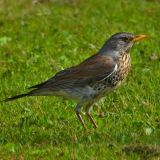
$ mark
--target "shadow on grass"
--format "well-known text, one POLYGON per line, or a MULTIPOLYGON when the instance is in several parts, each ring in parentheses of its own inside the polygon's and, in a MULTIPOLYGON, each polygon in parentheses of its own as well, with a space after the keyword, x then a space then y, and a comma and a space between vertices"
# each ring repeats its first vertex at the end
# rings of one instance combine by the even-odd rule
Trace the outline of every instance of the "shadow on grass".
POLYGON ((134 153, 139 155, 140 156, 142 160, 146 160, 151 159, 154 157, 160 156, 160 145, 155 145, 139 144, 132 144, 124 146, 123 151, 124 152, 129 155, 131 154, 135 154, 134 153))

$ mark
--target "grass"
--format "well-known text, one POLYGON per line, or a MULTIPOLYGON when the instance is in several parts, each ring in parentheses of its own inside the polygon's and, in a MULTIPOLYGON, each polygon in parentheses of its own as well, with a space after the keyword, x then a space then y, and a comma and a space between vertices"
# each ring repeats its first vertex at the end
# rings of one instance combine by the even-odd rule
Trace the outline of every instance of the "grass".
POLYGON ((67 0, 37 3, 25 0, 20 0, 17 2, 10 0, 0 0, 0 89, 1 99, 27 91, 27 87, 36 84, 49 78, 62 69, 79 63, 88 57, 97 52, 107 38, 114 33, 124 31, 135 33, 145 33, 151 37, 147 41, 139 43, 132 48, 132 69, 125 83, 114 92, 105 97, 104 101, 94 106, 92 113, 100 128, 95 130, 84 115, 88 130, 84 130, 77 120, 74 112, 75 102, 69 101, 54 97, 38 97, 24 98, 13 102, 0 104, 0 159, 8 160, 9 159, 58 159, 109 160, 115 160, 124 159, 131 160, 144 159, 143 155, 152 159, 159 159, 158 156, 152 158, 152 153, 144 151, 146 147, 141 149, 141 152, 125 152, 124 146, 157 146, 159 149, 160 141, 160 74, 159 70, 160 66, 160 41, 159 37, 160 33, 160 11, 160 4, 158 0, 151 1, 147 0, 137 1, 124 0, 119 1, 115 0, 111 2, 104 0, 67 0))

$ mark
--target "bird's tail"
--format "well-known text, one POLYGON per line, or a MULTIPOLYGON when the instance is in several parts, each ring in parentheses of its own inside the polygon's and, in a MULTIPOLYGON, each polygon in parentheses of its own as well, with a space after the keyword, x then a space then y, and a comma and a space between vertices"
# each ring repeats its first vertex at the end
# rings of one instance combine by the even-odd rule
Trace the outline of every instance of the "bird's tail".
POLYGON ((44 88, 40 89, 35 89, 27 93, 17 95, 6 99, 1 101, 0 102, 6 102, 14 100, 27 96, 43 96, 50 95, 54 95, 54 92, 51 91, 47 88, 44 88))
POLYGON ((7 99, 0 101, 2 102, 6 102, 18 99, 29 95, 29 93, 25 93, 27 94, 23 94, 17 95, 9 98, 5 98, 7 99))

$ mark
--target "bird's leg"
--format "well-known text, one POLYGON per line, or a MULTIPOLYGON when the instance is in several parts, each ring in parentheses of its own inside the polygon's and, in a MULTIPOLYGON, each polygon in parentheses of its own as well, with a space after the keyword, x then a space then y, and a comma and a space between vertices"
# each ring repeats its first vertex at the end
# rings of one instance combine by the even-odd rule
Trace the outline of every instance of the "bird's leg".
POLYGON ((87 104, 86 109, 86 114, 89 118, 91 122, 94 126, 96 128, 98 128, 98 126, 95 122, 90 113, 92 104, 88 103, 90 104, 87 104))
POLYGON ((81 111, 82 104, 81 106, 81 104, 77 104, 76 108, 75 109, 76 114, 80 122, 83 126, 85 128, 84 120, 83 119, 80 113, 81 111))

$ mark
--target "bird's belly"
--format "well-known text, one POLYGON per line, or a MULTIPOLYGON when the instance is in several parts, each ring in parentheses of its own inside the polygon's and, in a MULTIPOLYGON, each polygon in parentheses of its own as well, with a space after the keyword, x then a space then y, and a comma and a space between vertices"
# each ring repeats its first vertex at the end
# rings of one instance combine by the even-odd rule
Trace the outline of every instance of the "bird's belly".
POLYGON ((56 94, 56 96, 62 96, 67 99, 72 99, 78 102, 86 100, 90 101, 90 100, 94 99, 95 94, 96 96, 96 91, 90 86, 83 86, 83 87, 67 88, 63 90, 56 94))

